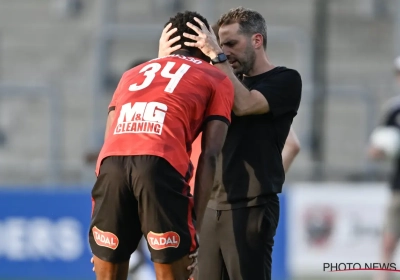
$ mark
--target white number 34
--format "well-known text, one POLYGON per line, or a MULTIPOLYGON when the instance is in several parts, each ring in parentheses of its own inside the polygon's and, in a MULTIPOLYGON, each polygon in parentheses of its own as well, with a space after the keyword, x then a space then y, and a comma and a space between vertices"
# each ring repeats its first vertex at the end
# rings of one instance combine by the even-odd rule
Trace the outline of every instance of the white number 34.
MULTIPOLYGON (((167 62, 167 63, 161 72, 161 76, 170 80, 164 91, 172 94, 181 79, 188 70, 190 66, 186 64, 182 64, 178 70, 173 75, 170 71, 174 66, 176 62, 167 62)), ((142 68, 138 73, 144 73, 145 79, 142 84, 138 85, 137 83, 130 85, 129 91, 136 91, 141 90, 149 86, 152 82, 155 77, 157 72, 161 69, 161 65, 158 63, 151 63, 142 68)))

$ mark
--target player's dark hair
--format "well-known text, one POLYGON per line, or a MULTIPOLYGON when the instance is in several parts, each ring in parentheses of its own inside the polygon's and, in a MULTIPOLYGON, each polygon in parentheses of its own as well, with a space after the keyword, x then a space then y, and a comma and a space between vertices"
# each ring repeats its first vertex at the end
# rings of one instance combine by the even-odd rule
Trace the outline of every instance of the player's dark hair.
POLYGON ((267 29, 265 20, 259 12, 241 7, 231 9, 231 10, 221 16, 217 23, 218 26, 227 25, 231 24, 238 23, 240 27, 239 31, 243 34, 251 36, 258 33, 262 35, 264 40, 263 41, 263 46, 266 50, 267 42, 267 29))
POLYGON ((208 21, 202 16, 196 12, 190 11, 186 11, 182 13, 182 12, 177 13, 174 17, 171 17, 164 27, 170 23, 172 23, 171 29, 173 28, 177 28, 177 32, 172 35, 172 37, 181 36, 180 40, 174 43, 172 46, 181 45, 181 49, 188 50, 192 55, 198 49, 194 47, 189 47, 184 44, 184 42, 189 42, 193 40, 187 38, 183 36, 183 33, 187 33, 195 35, 198 34, 186 25, 187 21, 200 28, 201 28, 199 24, 193 19, 196 17, 200 20, 206 25, 209 30, 210 27, 208 21))

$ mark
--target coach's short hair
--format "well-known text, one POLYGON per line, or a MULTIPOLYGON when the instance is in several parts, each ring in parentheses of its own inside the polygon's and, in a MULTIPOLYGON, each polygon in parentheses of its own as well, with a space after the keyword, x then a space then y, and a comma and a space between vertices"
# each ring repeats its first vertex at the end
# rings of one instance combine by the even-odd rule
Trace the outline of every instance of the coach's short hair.
POLYGON ((198 48, 193 47, 189 47, 184 44, 184 42, 193 41, 183 36, 183 33, 188 33, 193 35, 197 35, 197 33, 189 27, 188 27, 186 23, 189 22, 198 27, 201 28, 199 24, 194 19, 195 16, 204 23, 209 30, 210 28, 208 21, 202 16, 199 13, 191 11, 186 11, 182 13, 182 12, 177 13, 174 17, 171 17, 164 27, 170 23, 172 23, 171 29, 173 28, 177 28, 177 32, 172 35, 172 37, 181 36, 180 40, 174 43, 172 46, 175 46, 180 44, 182 49, 186 49, 191 53, 198 48))
POLYGON ((217 23, 218 27, 231 24, 238 23, 240 28, 239 31, 243 34, 251 36, 257 33, 261 34, 263 37, 263 46, 266 50, 267 42, 267 28, 265 20, 263 16, 259 12, 241 7, 236 8, 232 9, 226 13, 221 16, 217 23))

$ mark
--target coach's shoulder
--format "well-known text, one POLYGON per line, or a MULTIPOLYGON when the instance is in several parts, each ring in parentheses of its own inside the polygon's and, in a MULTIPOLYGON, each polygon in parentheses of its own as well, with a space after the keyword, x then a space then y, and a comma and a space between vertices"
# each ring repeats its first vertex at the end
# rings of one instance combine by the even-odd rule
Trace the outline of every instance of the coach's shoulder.
POLYGON ((285 79, 293 81, 297 81, 301 82, 302 79, 300 73, 296 70, 291 68, 283 67, 279 67, 281 71, 280 72, 280 76, 285 79))
POLYGON ((301 90, 302 86, 302 79, 300 74, 297 70, 285 67, 277 67, 277 74, 275 77, 275 82, 282 85, 286 87, 296 88, 300 90, 301 90))

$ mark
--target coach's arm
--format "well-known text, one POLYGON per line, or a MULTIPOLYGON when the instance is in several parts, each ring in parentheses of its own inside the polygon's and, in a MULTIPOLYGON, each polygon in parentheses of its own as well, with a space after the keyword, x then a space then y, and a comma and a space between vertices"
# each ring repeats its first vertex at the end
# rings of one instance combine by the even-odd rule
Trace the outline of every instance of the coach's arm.
POLYGON ((268 113, 270 109, 269 103, 262 93, 256 90, 248 90, 237 77, 234 73, 231 67, 227 61, 225 62, 216 64, 215 66, 224 72, 230 79, 234 86, 235 92, 234 104, 232 109, 236 116, 263 114, 268 113))
MULTIPOLYGON (((214 65, 226 74, 234 85, 234 101, 233 112, 238 116, 264 114, 277 109, 275 108, 281 108, 278 110, 293 111, 299 106, 301 91, 301 79, 297 72, 289 74, 281 75, 280 88, 264 86, 250 90, 245 87, 235 74, 228 61, 220 63, 214 65), (274 93, 280 92, 279 97, 274 93)), ((219 44, 224 45, 224 41, 219 43, 213 31, 208 29, 204 23, 198 19, 194 18, 200 25, 201 29, 191 23, 187 22, 187 26, 195 31, 197 35, 187 33, 183 33, 183 36, 193 41, 191 42, 183 42, 186 46, 199 48, 203 53, 211 59, 216 57, 223 52, 219 44)), ((262 43, 262 38, 257 42, 261 47, 262 43)), ((272 112, 274 116, 276 112, 272 112)))
POLYGON ((283 149, 282 153, 282 157, 283 165, 285 173, 287 173, 296 156, 297 156, 301 149, 300 142, 293 128, 290 129, 290 130, 283 149))

